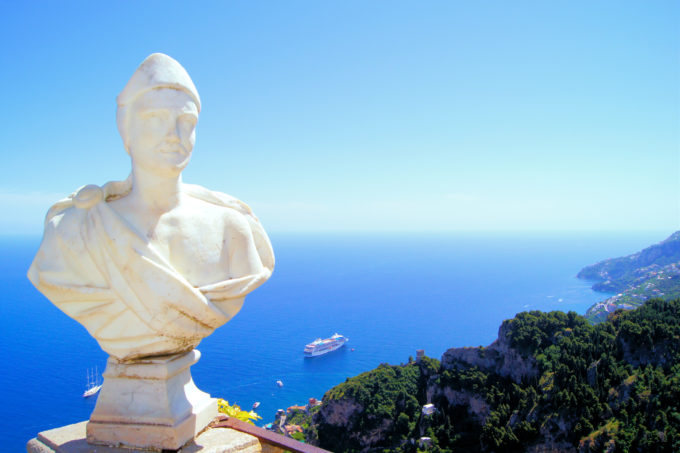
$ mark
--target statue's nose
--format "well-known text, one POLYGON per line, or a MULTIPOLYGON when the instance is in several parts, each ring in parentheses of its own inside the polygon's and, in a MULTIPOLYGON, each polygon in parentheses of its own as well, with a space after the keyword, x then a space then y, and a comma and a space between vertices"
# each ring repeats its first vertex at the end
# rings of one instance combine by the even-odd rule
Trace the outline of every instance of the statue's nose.
POLYGON ((170 142, 181 142, 182 136, 182 132, 179 119, 174 122, 174 126, 168 127, 168 133, 165 139, 170 142))

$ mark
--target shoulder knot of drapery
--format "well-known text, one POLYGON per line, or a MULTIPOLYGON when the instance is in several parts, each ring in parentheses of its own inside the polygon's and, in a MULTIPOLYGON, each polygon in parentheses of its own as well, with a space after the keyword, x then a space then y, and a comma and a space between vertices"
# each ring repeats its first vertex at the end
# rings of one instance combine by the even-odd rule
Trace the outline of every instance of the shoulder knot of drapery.
POLYGON ((78 190, 73 197, 73 202, 76 207, 80 209, 88 209, 92 207, 98 203, 103 200, 103 191, 99 186, 90 184, 83 187, 78 190))

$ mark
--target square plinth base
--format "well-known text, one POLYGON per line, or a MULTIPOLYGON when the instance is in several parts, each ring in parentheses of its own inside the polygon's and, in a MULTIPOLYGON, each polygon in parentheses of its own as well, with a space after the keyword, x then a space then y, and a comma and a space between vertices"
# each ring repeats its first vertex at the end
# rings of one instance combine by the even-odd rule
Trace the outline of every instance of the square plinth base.
MULTIPOLYGON (((150 452, 146 450, 129 448, 100 446, 88 444, 86 440, 86 421, 50 430, 39 433, 37 437, 27 443, 27 453, 125 453, 150 452)), ((183 453, 229 453, 233 452, 246 453, 259 453, 263 451, 259 440, 255 437, 235 430, 223 428, 208 428, 193 440, 182 447, 179 451, 183 453)))
POLYGON ((217 416, 217 401, 196 387, 191 377, 190 368, 199 358, 200 354, 196 349, 187 353, 173 356, 143 359, 126 363, 120 363, 110 357, 104 375, 104 382, 94 410, 86 427, 87 440, 91 445, 118 446, 130 448, 176 450, 196 436, 217 416))
POLYGON ((192 439, 210 423, 217 413, 216 399, 208 399, 202 407, 196 407, 191 415, 174 425, 169 426, 139 423, 97 422, 90 420, 86 426, 87 441, 91 443, 101 445, 175 450, 185 444, 188 440, 192 439))

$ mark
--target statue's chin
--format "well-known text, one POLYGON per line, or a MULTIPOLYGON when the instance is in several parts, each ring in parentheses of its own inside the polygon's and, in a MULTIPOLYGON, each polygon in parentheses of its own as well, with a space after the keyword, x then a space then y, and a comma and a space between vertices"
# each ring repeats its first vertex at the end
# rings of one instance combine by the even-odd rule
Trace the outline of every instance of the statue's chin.
POLYGON ((175 177, 179 176, 189 163, 189 156, 170 156, 171 158, 163 160, 163 163, 159 165, 154 169, 154 173, 160 176, 171 177, 175 177))
POLYGON ((189 163, 190 155, 182 150, 175 150, 173 151, 160 151, 159 153, 162 158, 162 160, 168 167, 175 168, 179 168, 181 172, 189 163))

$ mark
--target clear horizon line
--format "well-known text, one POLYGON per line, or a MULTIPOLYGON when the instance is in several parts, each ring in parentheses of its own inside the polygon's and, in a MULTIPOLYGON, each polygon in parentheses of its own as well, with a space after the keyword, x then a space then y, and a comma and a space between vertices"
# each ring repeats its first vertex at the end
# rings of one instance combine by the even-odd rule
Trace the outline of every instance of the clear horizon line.
MULTIPOLYGON (((547 229, 538 229, 534 228, 520 229, 516 228, 506 229, 413 229, 319 229, 315 230, 307 229, 268 229, 268 233, 276 235, 281 234, 307 234, 320 235, 327 234, 331 235, 344 234, 434 234, 438 235, 447 234, 507 234, 511 233, 522 234, 554 234, 609 233, 632 234, 665 234, 669 235, 680 230, 680 226, 675 229, 547 229)), ((15 232, 11 231, 3 232, 0 231, 0 237, 41 237, 43 232, 15 232)))

